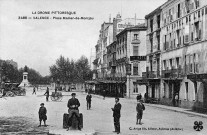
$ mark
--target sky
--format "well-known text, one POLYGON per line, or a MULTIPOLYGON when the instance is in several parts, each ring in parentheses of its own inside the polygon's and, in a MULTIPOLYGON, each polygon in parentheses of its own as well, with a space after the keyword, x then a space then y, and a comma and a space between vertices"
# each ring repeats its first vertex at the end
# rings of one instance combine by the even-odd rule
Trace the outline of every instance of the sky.
POLYGON ((99 31, 103 22, 108 22, 111 15, 112 21, 119 12, 123 19, 128 18, 134 18, 136 13, 136 19, 144 19, 145 16, 168 0, 0 0, 0 59, 7 60, 15 60, 18 64, 18 68, 24 67, 26 65, 30 68, 32 68, 39 72, 42 76, 49 75, 49 67, 54 64, 59 57, 61 55, 71 59, 77 60, 83 55, 90 59, 91 49, 95 51, 95 47, 99 36, 99 31), (89 20, 53 19, 53 17, 90 17, 94 19, 89 20), (53 11, 63 11, 74 12, 76 13, 71 15, 65 14, 52 14, 53 11), (35 19, 32 17, 48 17, 50 19, 35 19), (37 14, 44 11, 49 11, 51 14, 37 14), (27 16, 27 19, 18 19, 23 16, 27 16))

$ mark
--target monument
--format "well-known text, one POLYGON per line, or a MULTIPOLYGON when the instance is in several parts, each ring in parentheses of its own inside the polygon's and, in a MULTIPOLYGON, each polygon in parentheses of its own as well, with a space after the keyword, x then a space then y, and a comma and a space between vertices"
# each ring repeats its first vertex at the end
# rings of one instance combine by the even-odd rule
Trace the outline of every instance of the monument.
POLYGON ((23 79, 20 85, 18 86, 22 87, 26 87, 30 86, 30 84, 28 80, 28 69, 26 65, 24 68, 23 77, 23 79))

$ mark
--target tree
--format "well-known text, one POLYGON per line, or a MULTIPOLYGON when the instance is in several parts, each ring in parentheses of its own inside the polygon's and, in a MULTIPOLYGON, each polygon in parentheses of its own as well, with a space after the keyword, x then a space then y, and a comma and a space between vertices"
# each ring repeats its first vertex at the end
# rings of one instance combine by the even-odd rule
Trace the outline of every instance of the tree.
POLYGON ((80 59, 77 60, 76 64, 77 78, 78 82, 83 82, 90 79, 92 77, 92 73, 90 69, 88 60, 85 56, 81 56, 80 59))
POLYGON ((1 61, 2 65, 2 70, 1 68, 2 72, 3 81, 18 82, 18 77, 19 73, 18 75, 18 69, 14 67, 14 66, 10 64, 5 61, 1 61))
POLYGON ((50 78, 46 76, 47 77, 42 77, 39 72, 31 68, 28 68, 26 65, 24 68, 20 68, 19 70, 12 65, 3 60, 0 60, 1 71, 1 75, 3 79, 3 81, 8 82, 10 82, 15 83, 13 82, 21 83, 23 78, 23 72, 27 71, 28 73, 28 80, 30 83, 35 85, 36 84, 42 84, 49 83, 50 79, 49 81, 50 78))
POLYGON ((50 73, 51 79, 52 77, 54 81, 57 82, 58 78, 62 84, 67 84, 71 83, 84 82, 84 81, 90 79, 88 78, 92 78, 92 73, 89 67, 89 63, 87 58, 85 56, 81 56, 81 58, 76 61, 75 61, 72 59, 66 58, 62 56, 60 56, 56 61, 56 63, 54 65, 50 66, 50 73))

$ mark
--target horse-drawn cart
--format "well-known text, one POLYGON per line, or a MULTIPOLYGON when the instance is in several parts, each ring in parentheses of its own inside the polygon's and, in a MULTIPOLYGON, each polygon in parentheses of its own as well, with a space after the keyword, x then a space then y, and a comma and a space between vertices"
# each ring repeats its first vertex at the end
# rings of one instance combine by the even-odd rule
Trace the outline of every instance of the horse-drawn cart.
POLYGON ((63 97, 62 93, 60 92, 52 92, 51 99, 53 101, 61 101, 63 97))
POLYGON ((11 97, 18 96, 25 96, 26 94, 26 90, 23 88, 19 87, 19 83, 5 83, 5 87, 3 92, 3 96, 11 97))

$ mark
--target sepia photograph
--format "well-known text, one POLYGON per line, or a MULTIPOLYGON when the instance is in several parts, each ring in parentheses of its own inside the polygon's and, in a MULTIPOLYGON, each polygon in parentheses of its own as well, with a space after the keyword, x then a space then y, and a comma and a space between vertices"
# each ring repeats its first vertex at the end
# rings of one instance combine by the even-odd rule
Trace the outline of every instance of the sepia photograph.
POLYGON ((207 135, 207 0, 0 0, 0 135, 128 135, 207 135))

